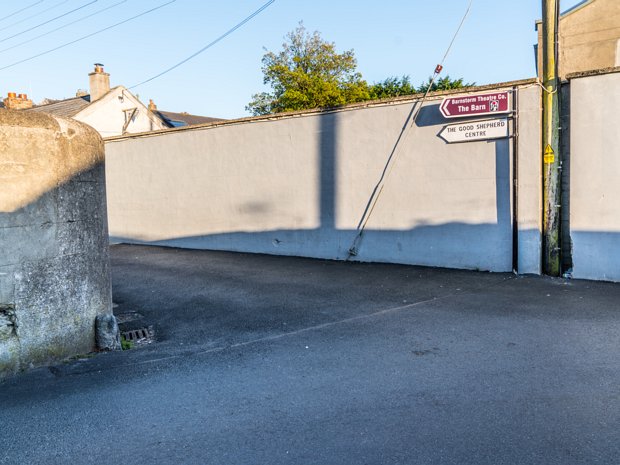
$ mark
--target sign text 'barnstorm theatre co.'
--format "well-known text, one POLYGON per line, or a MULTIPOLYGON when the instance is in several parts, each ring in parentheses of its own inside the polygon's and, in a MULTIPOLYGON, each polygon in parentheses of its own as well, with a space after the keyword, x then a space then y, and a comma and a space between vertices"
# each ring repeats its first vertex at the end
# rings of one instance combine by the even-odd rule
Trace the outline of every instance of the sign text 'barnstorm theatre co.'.
POLYGON ((446 125, 438 135, 448 143, 476 141, 503 138, 508 137, 508 118, 499 118, 497 119, 462 123, 446 125))
POLYGON ((500 92, 454 97, 448 97, 444 98, 440 106, 440 111, 445 118, 453 118, 491 114, 510 113, 509 104, 508 91, 500 92))

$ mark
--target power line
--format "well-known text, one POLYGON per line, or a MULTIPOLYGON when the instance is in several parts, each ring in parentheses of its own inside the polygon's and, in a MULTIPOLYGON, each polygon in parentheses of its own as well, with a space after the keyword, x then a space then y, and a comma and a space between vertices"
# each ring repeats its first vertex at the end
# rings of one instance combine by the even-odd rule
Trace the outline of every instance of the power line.
POLYGON ((468 6, 454 35, 441 61, 436 67, 428 87, 421 100, 417 103, 409 114, 384 167, 378 181, 373 190, 357 227, 357 233, 348 251, 348 255, 347 259, 358 254, 358 248, 367 224, 382 193, 385 185, 391 173, 399 153, 400 148, 411 132, 411 129, 416 122, 421 109, 429 94, 436 79, 442 71, 444 63, 470 11, 474 0, 470 0, 468 6))
POLYGON ((88 3, 53 18, 39 24, 31 27, 25 30, 8 37, 0 39, 0 43, 21 35, 31 31, 47 24, 75 12, 97 2, 99 0, 93 0, 88 3))
POLYGON ((232 28, 196 52, 173 66, 146 80, 132 86, 128 88, 131 89, 142 85, 160 77, 165 74, 175 69, 202 53, 229 35, 233 32, 241 27, 263 11, 277 0, 270 0, 259 8, 232 28))
POLYGON ((0 67, 0 71, 10 68, 17 65, 48 54, 70 45, 81 41, 126 23, 171 4, 176 2, 176 0, 172 0, 153 8, 145 11, 139 14, 122 21, 79 38, 33 56, 15 62, 6 66, 0 67))
POLYGON ((97 11, 82 17, 44 33, 22 42, 16 44, 10 47, 0 50, 0 54, 1 53, 11 50, 20 46, 31 42, 35 40, 48 35, 84 20, 127 2, 129 0, 123 0, 119 2, 97 11))
POLYGON ((0 17, 0 21, 2 21, 11 17, 34 6, 43 2, 45 0, 40 0, 36 2, 18 10, 12 13, 1 18, 0 17))
POLYGON ((46 9, 32 15, 21 20, 11 24, 2 28, 0 28, 0 31, 2 31, 22 23, 27 21, 44 13, 51 10, 56 8, 69 1, 70 0, 64 0, 46 9))
POLYGON ((455 32, 449 45, 440 63, 440 66, 443 67, 443 64, 449 53, 462 27, 465 21, 468 16, 471 9, 472 3, 473 5, 473 0, 470 0, 470 1, 467 8, 465 13, 461 20, 460 24, 455 32))

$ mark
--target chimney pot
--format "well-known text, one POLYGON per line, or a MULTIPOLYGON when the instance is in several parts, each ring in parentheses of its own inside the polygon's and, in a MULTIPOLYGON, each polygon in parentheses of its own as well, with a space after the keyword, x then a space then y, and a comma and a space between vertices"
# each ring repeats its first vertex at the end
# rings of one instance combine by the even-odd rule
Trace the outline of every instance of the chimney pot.
POLYGON ((149 103, 148 107, 149 111, 155 111, 157 110, 157 106, 152 99, 149 99, 149 103))
POLYGON ((32 108, 33 104, 32 100, 29 100, 26 94, 17 94, 14 92, 9 92, 7 98, 4 99, 3 104, 6 109, 15 110, 21 110, 25 109, 32 108))
POLYGON ((95 63, 95 70, 89 74, 90 92, 90 101, 91 103, 97 100, 110 91, 110 85, 109 74, 104 72, 103 64, 99 63, 95 63))

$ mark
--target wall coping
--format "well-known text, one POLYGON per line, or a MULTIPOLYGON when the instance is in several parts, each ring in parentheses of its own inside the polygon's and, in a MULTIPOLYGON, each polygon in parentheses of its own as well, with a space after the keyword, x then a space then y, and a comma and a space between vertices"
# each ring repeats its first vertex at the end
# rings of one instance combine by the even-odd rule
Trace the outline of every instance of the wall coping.
POLYGON ((608 74, 619 73, 620 71, 620 66, 616 67, 610 67, 601 69, 591 70, 579 72, 570 73, 566 75, 566 79, 568 80, 581 78, 608 74))
MULTIPOLYGON (((373 100, 350 104, 332 108, 322 109, 313 109, 259 116, 241 118, 205 123, 197 125, 188 126, 121 135, 104 138, 104 142, 113 142, 136 138, 150 137, 180 132, 212 129, 218 127, 294 118, 310 116, 319 114, 340 112, 368 108, 410 103, 421 99, 424 94, 418 93, 410 95, 386 99, 373 100)), ((479 86, 474 86, 444 91, 430 92, 427 99, 433 101, 448 95, 474 93, 511 87, 521 87, 538 84, 537 78, 531 78, 479 86)))

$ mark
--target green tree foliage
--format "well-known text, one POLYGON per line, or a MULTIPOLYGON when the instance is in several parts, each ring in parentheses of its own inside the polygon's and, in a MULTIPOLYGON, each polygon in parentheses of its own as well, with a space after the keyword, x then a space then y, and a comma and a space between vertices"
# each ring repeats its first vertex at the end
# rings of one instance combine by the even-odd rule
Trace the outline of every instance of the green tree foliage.
POLYGON ((254 115, 259 115, 315 108, 327 108, 370 99, 369 87, 356 69, 357 65, 353 50, 337 53, 334 43, 324 41, 318 32, 310 34, 305 28, 301 22, 295 30, 287 34, 282 50, 278 53, 268 51, 262 58, 264 83, 272 87, 272 92, 265 92, 253 95, 252 100, 245 108, 254 115))
MULTIPOLYGON (((252 96, 252 100, 245 108, 254 115, 260 115, 316 108, 327 108, 374 99, 384 99, 426 92, 430 85, 431 78, 416 88, 407 74, 401 77, 390 77, 380 82, 368 85, 357 70, 357 62, 352 49, 338 54, 334 43, 324 41, 318 32, 309 34, 301 22, 296 29, 287 34, 281 51, 277 53, 267 51, 262 59, 262 68, 265 84, 270 86, 273 91, 259 93, 252 96)), ((476 85, 473 83, 464 83, 462 78, 454 80, 447 76, 437 80, 432 84, 431 91, 456 89, 476 85)))
MULTIPOLYGON (((369 88, 370 98, 375 99, 380 99, 391 98, 419 93, 425 93, 429 87, 431 82, 431 77, 417 88, 412 84, 409 76, 406 75, 400 78, 394 77, 388 78, 380 82, 372 84, 369 88)), ((448 76, 435 81, 432 86, 431 91, 437 91, 464 88, 475 85, 475 83, 464 83, 462 78, 453 80, 448 76)))
POLYGON ((370 97, 372 99, 382 99, 414 94, 417 92, 416 88, 411 83, 409 76, 402 76, 402 78, 390 77, 380 82, 372 84, 369 89, 370 97))
MULTIPOLYGON (((464 78, 453 80, 447 75, 446 77, 438 79, 432 84, 431 91, 439 91, 457 89, 466 87, 470 87, 475 85, 475 83, 464 83, 464 78)), ((417 90, 420 93, 425 93, 428 89, 431 83, 432 78, 429 78, 428 80, 420 85, 417 90)))

